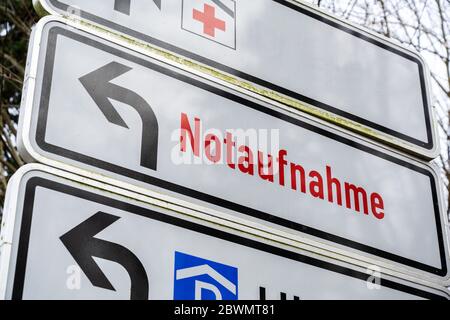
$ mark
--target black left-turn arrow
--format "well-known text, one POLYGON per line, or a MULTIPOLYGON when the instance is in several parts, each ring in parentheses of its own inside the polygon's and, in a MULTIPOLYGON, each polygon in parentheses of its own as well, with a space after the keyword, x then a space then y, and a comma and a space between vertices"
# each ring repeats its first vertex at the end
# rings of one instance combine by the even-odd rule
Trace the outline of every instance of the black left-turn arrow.
MULTIPOLYGON (((115 0, 114 5, 114 10, 115 10, 124 14, 129 15, 130 15, 131 0, 115 0)), ((161 0, 153 0, 153 1, 158 8, 160 11, 161 9, 161 0)))
POLYGON ((158 139, 158 134, 159 128, 157 119, 151 107, 146 100, 135 92, 131 90, 115 84, 111 81, 133 69, 118 62, 112 62, 103 66, 80 78, 79 80, 105 117, 109 122, 122 127, 129 128, 110 101, 112 99, 126 104, 135 109, 138 113, 142 121, 141 161, 141 166, 154 170, 157 169, 158 139))
POLYGON ((130 298, 133 300, 145 300, 149 299, 149 283, 146 271, 139 259, 128 249, 120 245, 111 242, 96 238, 95 236, 102 231, 121 218, 119 217, 102 212, 98 212, 59 238, 65 246, 92 284, 97 287, 115 291, 114 287, 94 260, 95 257, 115 262, 123 266, 130 276, 131 284, 131 293, 130 298))

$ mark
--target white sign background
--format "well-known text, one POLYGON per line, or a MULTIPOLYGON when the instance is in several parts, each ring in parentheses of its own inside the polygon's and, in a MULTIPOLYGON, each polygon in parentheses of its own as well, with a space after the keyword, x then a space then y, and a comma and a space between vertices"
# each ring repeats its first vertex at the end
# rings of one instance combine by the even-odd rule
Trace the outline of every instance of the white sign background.
MULTIPOLYGON (((438 148, 428 91, 428 73, 420 56, 394 44, 318 11, 304 4, 281 0, 235 0, 236 50, 182 28, 182 10, 189 7, 190 0, 162 1, 161 10, 151 1, 131 1, 130 14, 125 14, 114 9, 114 1, 68 0, 41 0, 42 6, 51 13, 63 15, 68 12, 79 15, 83 18, 179 54, 273 90, 354 121, 390 137, 386 140, 430 158, 438 156, 438 148)), ((217 12, 222 11, 210 0, 199 1, 215 7, 217 12)), ((217 37, 225 36, 218 31, 217 37)))
MULTIPOLYGON (((38 42, 41 36, 40 50, 32 53, 37 68, 36 89, 33 96, 26 95, 21 119, 20 148, 24 157, 53 165, 64 163, 110 178, 150 190, 156 190, 236 215, 258 221, 290 231, 301 232, 349 249, 427 272, 429 276, 446 277, 448 259, 446 234, 439 205, 440 197, 436 173, 425 164, 386 153, 350 136, 298 117, 266 104, 261 105, 253 99, 220 88, 210 83, 202 82, 175 70, 82 31, 75 31, 59 22, 48 22, 39 26, 44 30, 35 35, 38 42), (180 117, 183 112, 191 118, 200 117, 206 128, 214 128, 224 132, 228 129, 280 129, 280 147, 289 151, 288 159, 303 166, 307 170, 319 170, 323 175, 326 165, 332 166, 334 176, 363 187, 368 191, 382 194, 385 206, 385 218, 380 220, 292 190, 231 169, 225 165, 176 165, 172 160, 173 149, 177 147, 179 140, 173 141, 173 132, 180 128, 180 117), (137 93, 151 105, 159 124, 158 155, 158 167, 156 171, 142 167, 140 163, 142 134, 142 121, 136 111, 128 105, 113 100, 114 105, 129 128, 109 123, 78 79, 111 62, 115 62, 128 66, 130 71, 113 80, 114 84, 137 93)), ((35 74, 28 77, 34 81, 35 74)), ((76 168, 64 167, 70 171, 76 168)))
POLYGON ((280 299, 280 292, 284 292, 290 300, 296 295, 301 299, 437 299, 447 298, 443 292, 382 275, 379 289, 368 289, 366 280, 371 276, 360 269, 349 269, 348 265, 305 254, 296 253, 258 241, 237 231, 213 229, 207 222, 194 222, 161 208, 139 202, 49 174, 52 169, 34 169, 29 167, 21 169, 11 182, 9 189, 5 225, 2 231, 2 238, 5 242, 1 247, 1 297, 10 299, 130 299, 130 279, 125 269, 116 262, 95 258, 96 262, 117 291, 108 290, 93 286, 85 274, 81 271, 79 287, 67 286, 77 264, 62 242, 60 237, 100 211, 120 218, 98 234, 96 238, 123 246, 135 254, 146 269, 149 280, 149 299, 173 299, 174 271, 174 251, 182 252, 238 268, 238 291, 239 299, 259 300, 259 286, 266 287, 267 299, 280 299))

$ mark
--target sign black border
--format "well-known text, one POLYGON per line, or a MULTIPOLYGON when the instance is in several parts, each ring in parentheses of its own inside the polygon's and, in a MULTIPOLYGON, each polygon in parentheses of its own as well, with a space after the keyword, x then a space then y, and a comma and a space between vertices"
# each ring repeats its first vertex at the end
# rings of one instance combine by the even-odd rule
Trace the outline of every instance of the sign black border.
POLYGON ((424 271, 441 276, 447 276, 447 265, 436 184, 435 178, 431 172, 415 165, 338 135, 312 125, 238 96, 163 67, 146 60, 86 37, 80 34, 53 25, 49 31, 42 84, 42 89, 36 133, 36 143, 44 151, 73 160, 146 183, 150 184, 196 199, 222 207, 247 215, 333 242, 424 271), (46 134, 48 110, 57 40, 57 36, 64 36, 140 65, 228 99, 250 108, 290 123, 378 157, 425 175, 430 178, 430 188, 432 192, 441 263, 442 268, 438 268, 341 237, 288 220, 214 196, 144 174, 104 161, 91 157, 47 143, 45 139, 46 134))
MULTIPOLYGON (((317 267, 365 281, 368 279, 368 274, 293 252, 219 230, 171 216, 149 209, 98 194, 41 177, 32 177, 26 183, 23 204, 22 217, 13 286, 12 300, 22 300, 25 281, 28 252, 32 222, 35 197, 35 192, 38 187, 41 187, 100 204, 118 209, 123 211, 199 233, 216 238, 292 260, 317 267)), ((379 285, 427 299, 448 300, 443 296, 439 295, 392 281, 381 277, 379 285)))
MULTIPOLYGON (((418 65, 422 98, 427 136, 427 141, 425 142, 363 118, 352 114, 301 94, 232 68, 207 58, 170 44, 103 18, 82 10, 80 12, 81 17, 138 39, 197 61, 250 82, 291 97, 361 124, 365 126, 379 131, 428 150, 433 150, 434 146, 430 112, 427 94, 424 66, 419 59, 385 43, 323 16, 313 11, 292 3, 285 0, 271 0, 276 3, 333 27, 351 35, 359 38, 413 62, 418 65)), ((51 6, 63 11, 67 12, 70 6, 58 0, 40 0, 49 2, 51 6)))

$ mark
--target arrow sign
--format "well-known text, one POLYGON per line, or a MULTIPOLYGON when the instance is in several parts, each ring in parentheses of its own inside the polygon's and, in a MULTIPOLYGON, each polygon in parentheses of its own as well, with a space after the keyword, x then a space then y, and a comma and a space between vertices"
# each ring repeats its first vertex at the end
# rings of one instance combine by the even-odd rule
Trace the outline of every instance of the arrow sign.
MULTIPOLYGON (((396 300, 425 298, 430 299, 449 299, 448 290, 443 286, 417 284, 385 273, 379 278, 379 270, 374 266, 367 269, 350 257, 342 257, 339 261, 314 249, 300 253, 288 250, 283 244, 260 242, 262 238, 246 233, 244 226, 237 225, 218 229, 217 225, 205 220, 192 221, 186 220, 189 209, 174 204, 169 209, 116 194, 111 187, 86 178, 80 183, 73 181, 74 175, 46 166, 33 164, 22 167, 13 178, 15 182, 8 184, 8 196, 5 208, 5 224, 11 228, 2 234, 0 273, 0 300, 85 299, 101 300, 108 299, 123 299, 125 292, 120 292, 111 297, 111 291, 99 289, 94 291, 91 285, 84 285, 73 291, 75 282, 64 281, 69 257, 65 249, 61 250, 61 234, 66 245, 90 279, 103 279, 103 286, 110 285, 93 260, 92 256, 106 257, 117 262, 118 251, 125 252, 119 262, 128 261, 127 270, 131 274, 135 297, 145 299, 148 293, 148 283, 144 272, 135 256, 121 246, 95 238, 96 234, 119 218, 102 212, 113 212, 120 217, 120 222, 106 230, 108 239, 122 239, 121 244, 133 243, 133 253, 137 255, 151 275, 152 287, 151 299, 159 300, 209 298, 264 300, 321 299, 391 299, 396 300), (68 226, 78 225, 80 221, 85 221, 67 234, 68 226), (145 283, 146 287, 141 289, 138 297, 136 286, 145 283), (87 220, 86 212, 98 213, 87 220), (374 284, 375 279, 380 280, 374 288, 366 284, 374 284), (48 269, 50 260, 52 272, 41 272, 48 269), (129 271, 136 266, 136 272, 129 271)), ((118 291, 129 283, 125 276, 113 279, 118 291)))
POLYGON ((128 249, 120 245, 96 238, 94 236, 108 227, 120 218, 112 215, 101 212, 97 213, 74 228, 59 238, 63 243, 72 256, 94 286, 115 291, 111 283, 99 267, 93 258, 94 257, 105 259, 118 263, 124 267, 130 276, 131 282, 131 300, 148 300, 149 284, 146 272, 140 260, 128 249))
POLYGON ((439 175, 427 164, 377 146, 349 134, 294 114, 288 113, 259 99, 224 88, 219 84, 174 69, 161 62, 57 21, 52 21, 42 27, 42 42, 36 43, 44 51, 36 51, 30 73, 37 84, 26 94, 31 97, 24 106, 27 117, 22 120, 18 146, 23 158, 64 169, 153 197, 155 192, 211 209, 222 208, 232 215, 249 218, 274 228, 288 229, 299 236, 306 235, 350 250, 362 260, 371 261, 378 258, 389 268, 438 281, 449 278, 449 259, 445 225, 446 217, 441 205, 439 175), (157 171, 140 165, 156 154, 155 145, 159 148, 157 171), (141 118, 122 115, 123 108, 134 115, 129 105, 138 111, 145 125, 141 136, 141 118), (69 68, 74 51, 85 68, 69 68), (115 105, 111 98, 125 103, 115 105), (49 66, 40 72, 38 65, 49 66), (391 241, 384 241, 388 233, 391 241), (153 102, 151 108, 145 101, 153 102))
MULTIPOLYGON (((114 6, 114 10, 115 10, 127 15, 130 15, 130 12, 131 0, 115 0, 114 6)), ((158 8, 160 11, 161 9, 161 0, 153 0, 153 1, 158 8)))
POLYGON ((156 170, 157 166, 158 123, 155 115, 150 105, 140 96, 132 91, 117 85, 111 83, 112 80, 131 70, 131 68, 116 62, 112 62, 84 76, 79 79, 86 90, 109 122, 122 127, 128 128, 126 123, 113 106, 109 99, 115 100, 129 105, 135 109, 141 117, 143 126, 142 132, 141 153, 141 165, 152 170, 156 170))
POLYGON ((201 71, 213 77, 219 76, 224 81, 294 108, 355 131, 360 134, 427 159, 433 159, 439 155, 439 145, 432 114, 427 69, 421 58, 417 54, 348 23, 331 17, 306 4, 297 1, 279 0, 238 1, 234 0, 188 0, 178 1, 179 5, 167 6, 161 11, 161 1, 137 0, 115 0, 116 11, 112 8, 113 2, 95 0, 95 5, 88 5, 86 0, 37 0, 49 13, 63 17, 75 15, 70 9, 77 6, 83 19, 159 48, 165 52, 186 58, 189 62, 200 66, 201 71), (133 19, 118 19, 119 11, 129 14, 131 1, 133 19), (255 15, 255 5, 259 11, 255 15))

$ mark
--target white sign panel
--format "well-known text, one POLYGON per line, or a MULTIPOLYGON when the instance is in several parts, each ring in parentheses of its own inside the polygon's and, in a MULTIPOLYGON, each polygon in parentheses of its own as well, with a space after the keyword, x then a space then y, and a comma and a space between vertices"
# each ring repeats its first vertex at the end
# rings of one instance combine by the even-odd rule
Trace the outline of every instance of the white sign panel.
POLYGON ((269 225, 294 234, 303 235, 372 257, 433 278, 447 278, 448 255, 444 215, 440 207, 440 194, 437 174, 426 164, 386 152, 351 136, 237 92, 222 87, 133 52, 88 33, 69 28, 60 22, 46 20, 38 26, 27 78, 21 121, 19 144, 21 154, 30 161, 37 161, 105 181, 143 193, 155 191, 227 213, 269 225))
POLYGON ((448 299, 445 293, 436 288, 429 288, 386 276, 375 270, 351 269, 345 264, 314 256, 310 253, 289 251, 266 241, 262 242, 235 230, 213 228, 206 222, 187 220, 180 215, 152 205, 135 201, 50 174, 53 169, 24 168, 14 177, 9 187, 5 225, 2 231, 0 286, 2 298, 9 299, 132 299, 219 300, 382 299, 448 299))
MULTIPOLYGON (((333 121, 337 118, 353 121, 352 128, 425 157, 432 158, 438 156, 438 147, 428 90, 428 72, 420 56, 395 44, 321 12, 305 4, 281 0, 200 0, 142 1, 40 0, 40 4, 48 12, 61 15, 69 14, 74 15, 207 65, 260 87, 306 103, 322 113, 327 112, 334 115, 325 118, 333 121)), ((349 122, 336 121, 344 126, 349 122)))

